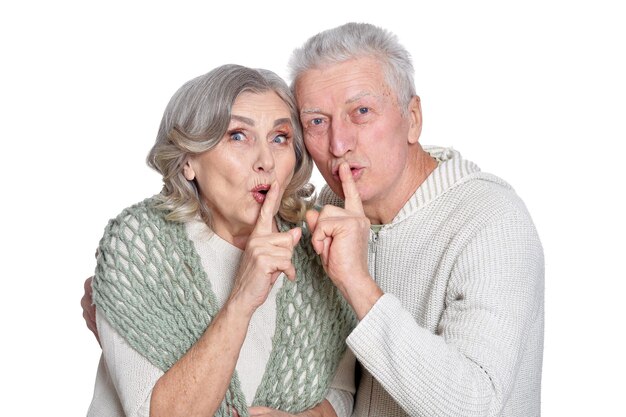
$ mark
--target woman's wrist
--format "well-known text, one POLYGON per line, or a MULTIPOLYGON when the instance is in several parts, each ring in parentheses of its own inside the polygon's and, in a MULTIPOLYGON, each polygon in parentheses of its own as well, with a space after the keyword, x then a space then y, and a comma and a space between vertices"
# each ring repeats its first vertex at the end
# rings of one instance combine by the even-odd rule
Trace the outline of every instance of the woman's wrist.
POLYGON ((227 300, 222 308, 223 314, 233 319, 239 320, 248 323, 250 322, 252 316, 257 308, 248 299, 245 295, 234 291, 227 300))

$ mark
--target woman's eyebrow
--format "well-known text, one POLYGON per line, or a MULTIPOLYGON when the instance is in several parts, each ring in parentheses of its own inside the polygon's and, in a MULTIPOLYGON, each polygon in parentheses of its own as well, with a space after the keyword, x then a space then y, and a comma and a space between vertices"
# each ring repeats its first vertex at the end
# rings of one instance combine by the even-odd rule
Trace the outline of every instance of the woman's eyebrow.
MULTIPOLYGON (((231 115, 231 119, 233 119, 241 122, 251 126, 255 126, 256 122, 252 119, 247 117, 236 115, 231 115)), ((274 127, 275 127, 281 124, 291 124, 291 122, 290 118, 279 118, 274 121, 274 127)))
POLYGON ((231 119, 234 119, 244 123, 251 126, 255 126, 255 122, 253 119, 241 116, 235 115, 231 115, 231 119))
POLYGON ((291 125, 291 122, 290 118, 279 118, 281 119, 276 119, 274 123, 274 127, 275 127, 282 124, 287 124, 291 125))

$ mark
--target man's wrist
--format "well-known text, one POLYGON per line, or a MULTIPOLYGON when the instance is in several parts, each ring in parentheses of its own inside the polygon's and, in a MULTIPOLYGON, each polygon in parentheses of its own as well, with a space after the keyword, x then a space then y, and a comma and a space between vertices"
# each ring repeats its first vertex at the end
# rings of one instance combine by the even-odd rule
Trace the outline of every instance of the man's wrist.
POLYGON ((362 320, 376 303, 384 294, 372 278, 368 275, 367 279, 362 279, 353 284, 350 288, 346 287, 345 289, 344 296, 355 312, 358 320, 362 320))

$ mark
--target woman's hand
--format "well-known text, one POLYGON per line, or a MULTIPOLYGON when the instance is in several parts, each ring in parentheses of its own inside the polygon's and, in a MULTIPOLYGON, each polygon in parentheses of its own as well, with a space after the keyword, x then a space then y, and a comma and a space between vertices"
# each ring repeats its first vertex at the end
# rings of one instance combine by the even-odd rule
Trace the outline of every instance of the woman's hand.
POLYGON ((314 407, 301 413, 295 415, 271 408, 258 406, 248 408, 250 417, 258 416, 256 417, 337 417, 336 413, 329 401, 325 399, 321 403, 314 407))
POLYGON ((266 196, 254 229, 248 239, 235 281, 228 303, 236 302, 251 315, 260 306, 264 303, 273 285, 282 271, 291 281, 295 280, 296 272, 291 261, 294 247, 297 245, 302 233, 300 228, 295 228, 283 233, 273 231, 274 222, 273 218, 279 203, 280 192, 278 182, 275 181, 271 186, 266 196))
POLYGON ((296 415, 291 414, 278 410, 265 407, 249 407, 249 413, 251 417, 257 416, 268 417, 296 417, 296 415))

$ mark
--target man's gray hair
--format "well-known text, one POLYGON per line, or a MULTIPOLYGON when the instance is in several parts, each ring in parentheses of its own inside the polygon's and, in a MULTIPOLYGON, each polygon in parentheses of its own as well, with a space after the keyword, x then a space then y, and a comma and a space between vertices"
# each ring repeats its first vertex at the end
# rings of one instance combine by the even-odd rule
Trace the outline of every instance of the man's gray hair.
POLYGON ((162 201, 160 207, 169 211, 166 219, 174 221, 192 220, 197 214, 211 227, 211 213, 200 193, 195 181, 189 181, 184 177, 183 168, 189 156, 199 154, 214 148, 222 139, 230 123, 232 106, 239 95, 245 92, 260 93, 271 91, 276 93, 289 108, 294 133, 293 137, 296 162, 292 179, 284 191, 279 213, 285 220, 296 222, 302 219, 309 203, 303 198, 312 195, 313 187, 308 183, 312 170, 313 163, 305 149, 297 108, 289 87, 280 77, 268 70, 247 68, 239 65, 223 65, 186 83, 172 96, 162 118, 156 141, 147 158, 147 164, 162 174, 164 186, 158 198, 162 201))
POLYGON ((366 23, 348 23, 341 26, 321 32, 308 39, 303 46, 293 51, 289 64, 292 91, 295 95, 295 88, 299 77, 307 71, 314 69, 319 69, 329 65, 341 63, 356 58, 371 57, 381 62, 384 75, 388 85, 395 94, 403 115, 407 110, 411 99, 416 95, 414 83, 414 70, 409 52, 399 43, 396 35, 382 28, 366 23))

